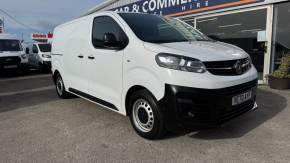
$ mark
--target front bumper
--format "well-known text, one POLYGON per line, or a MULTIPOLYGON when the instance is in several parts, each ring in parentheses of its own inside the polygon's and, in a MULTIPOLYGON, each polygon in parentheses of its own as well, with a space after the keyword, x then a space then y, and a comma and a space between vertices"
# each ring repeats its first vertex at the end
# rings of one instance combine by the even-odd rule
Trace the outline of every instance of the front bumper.
POLYGON ((20 70, 24 68, 27 68, 28 66, 29 65, 25 62, 22 63, 21 60, 21 58, 17 56, 14 56, 10 57, 1 57, 0 60, 0 71, 18 70, 20 69, 20 70))
POLYGON ((214 127, 218 126, 249 111, 257 108, 256 100, 257 84, 257 80, 253 80, 253 81, 239 85, 231 87, 219 89, 202 89, 170 85, 166 84, 165 89, 165 95, 163 99, 158 102, 159 106, 163 111, 165 115, 165 123, 168 130, 174 131, 182 129, 190 129, 214 127), (232 97, 243 93, 248 91, 252 89, 252 98, 244 103, 234 106, 232 106, 232 97))
POLYGON ((50 69, 51 67, 51 61, 43 61, 43 65, 48 68, 50 69))

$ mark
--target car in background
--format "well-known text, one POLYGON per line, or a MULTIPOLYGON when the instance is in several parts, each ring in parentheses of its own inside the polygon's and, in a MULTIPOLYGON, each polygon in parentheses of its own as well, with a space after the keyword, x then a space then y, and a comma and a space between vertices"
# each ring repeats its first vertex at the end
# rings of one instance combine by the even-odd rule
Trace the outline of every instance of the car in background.
POLYGON ((30 44, 26 49, 26 54, 28 54, 28 58, 29 64, 30 67, 39 69, 43 72, 47 72, 51 71, 51 44, 47 43, 32 43, 34 44, 30 44))
POLYGON ((0 34, 0 72, 2 72, 10 70, 20 70, 23 72, 28 72, 28 58, 23 49, 21 42, 15 35, 9 34, 0 34))

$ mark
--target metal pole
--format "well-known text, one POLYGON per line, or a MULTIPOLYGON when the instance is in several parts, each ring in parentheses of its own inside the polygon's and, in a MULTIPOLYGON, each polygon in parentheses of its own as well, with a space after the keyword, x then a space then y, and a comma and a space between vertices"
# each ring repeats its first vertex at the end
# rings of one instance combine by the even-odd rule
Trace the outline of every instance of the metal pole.
POLYGON ((3 27, 2 32, 5 33, 5 26, 4 15, 2 18, 3 24, 2 25, 3 27))

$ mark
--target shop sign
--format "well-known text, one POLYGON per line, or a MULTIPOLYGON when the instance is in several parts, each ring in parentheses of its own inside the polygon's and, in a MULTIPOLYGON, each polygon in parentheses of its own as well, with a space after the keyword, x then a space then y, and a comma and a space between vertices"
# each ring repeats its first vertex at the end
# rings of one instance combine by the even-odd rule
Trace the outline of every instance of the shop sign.
POLYGON ((116 8, 112 9, 113 11, 128 12, 138 12, 156 14, 172 16, 179 16, 196 13, 220 9, 232 7, 249 4, 261 2, 263 2, 266 0, 140 0, 140 1, 116 8))
POLYGON ((32 39, 47 39, 47 34, 33 33, 32 35, 32 39))
POLYGON ((52 39, 53 38, 53 34, 51 33, 46 34, 38 33, 33 33, 31 37, 32 37, 33 40, 43 40, 52 39))

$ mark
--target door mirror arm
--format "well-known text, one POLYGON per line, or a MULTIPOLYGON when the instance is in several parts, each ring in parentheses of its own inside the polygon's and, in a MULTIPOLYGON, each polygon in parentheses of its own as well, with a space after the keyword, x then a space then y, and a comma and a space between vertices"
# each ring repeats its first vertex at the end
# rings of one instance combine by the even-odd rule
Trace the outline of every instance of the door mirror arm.
POLYGON ((121 50, 125 47, 121 46, 117 46, 113 47, 107 46, 103 46, 107 49, 112 50, 118 50, 116 51, 121 50))
POLYGON ((103 37, 104 47, 109 49, 116 50, 120 50, 124 48, 123 44, 117 41, 116 36, 114 34, 110 33, 105 33, 103 37))

